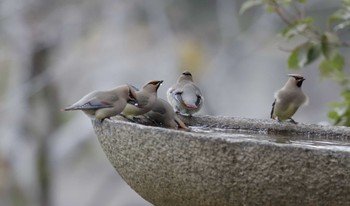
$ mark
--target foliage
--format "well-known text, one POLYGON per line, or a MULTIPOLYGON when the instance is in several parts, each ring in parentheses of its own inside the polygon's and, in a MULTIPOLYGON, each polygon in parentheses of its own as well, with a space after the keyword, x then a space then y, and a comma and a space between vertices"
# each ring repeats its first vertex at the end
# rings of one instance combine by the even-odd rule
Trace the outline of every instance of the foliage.
POLYGON ((350 47, 350 42, 341 41, 339 33, 350 29, 350 0, 343 0, 339 9, 329 16, 325 24, 328 28, 324 30, 320 30, 315 26, 313 17, 304 15, 304 8, 308 0, 247 0, 241 5, 240 14, 253 7, 258 6, 263 6, 269 12, 277 14, 287 26, 281 30, 279 34, 287 40, 302 36, 306 41, 296 46, 290 51, 290 55, 288 59, 288 65, 289 69, 298 70, 319 60, 319 69, 321 77, 331 79, 337 82, 342 88, 341 97, 343 102, 330 103, 331 110, 328 115, 335 125, 341 125, 350 126, 350 77, 344 72, 345 62, 344 57, 339 49, 342 47, 350 47))

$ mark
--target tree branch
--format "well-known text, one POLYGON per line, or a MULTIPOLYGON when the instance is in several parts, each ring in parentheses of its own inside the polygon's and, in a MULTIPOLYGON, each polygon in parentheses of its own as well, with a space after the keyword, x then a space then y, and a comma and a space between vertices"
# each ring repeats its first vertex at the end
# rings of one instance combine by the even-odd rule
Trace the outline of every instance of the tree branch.
POLYGON ((285 13, 278 3, 274 0, 272 1, 271 2, 273 7, 278 16, 283 20, 283 22, 289 26, 293 25, 292 24, 292 23, 284 13, 285 13))

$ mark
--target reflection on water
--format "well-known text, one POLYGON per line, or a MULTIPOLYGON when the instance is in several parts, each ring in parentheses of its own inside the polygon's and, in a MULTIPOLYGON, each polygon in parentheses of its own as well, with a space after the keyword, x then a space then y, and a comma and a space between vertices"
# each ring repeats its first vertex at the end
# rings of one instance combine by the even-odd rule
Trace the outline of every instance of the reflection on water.
POLYGON ((306 148, 313 149, 324 149, 342 151, 350 152, 350 142, 333 140, 323 139, 319 137, 315 137, 308 135, 307 136, 291 134, 292 135, 281 135, 269 134, 265 131, 259 132, 250 132, 246 130, 226 129, 221 128, 203 127, 194 126, 190 127, 193 132, 197 133, 210 134, 210 136, 220 138, 224 138, 230 141, 256 141, 269 143, 273 143, 277 145, 289 145, 306 148))
POLYGON ((298 140, 296 141, 289 141, 294 145, 303 146, 311 148, 322 149, 328 149, 332 150, 345 151, 350 152, 350 143, 333 141, 323 141, 311 140, 307 140, 301 141, 303 140, 298 140))

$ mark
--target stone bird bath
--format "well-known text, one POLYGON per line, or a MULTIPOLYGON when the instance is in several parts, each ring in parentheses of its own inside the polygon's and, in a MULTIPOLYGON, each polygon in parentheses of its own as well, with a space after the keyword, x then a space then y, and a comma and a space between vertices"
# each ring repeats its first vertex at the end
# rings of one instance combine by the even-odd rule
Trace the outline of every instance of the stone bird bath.
POLYGON ((350 205, 350 129, 342 127, 323 126, 299 124, 295 125, 287 122, 279 123, 269 120, 244 119, 224 117, 198 116, 190 118, 181 117, 194 131, 187 132, 142 125, 125 121, 122 117, 117 117, 111 120, 107 120, 101 125, 93 123, 94 128, 101 145, 109 160, 116 170, 129 185, 146 200, 157 206, 198 206, 266 205, 350 205))

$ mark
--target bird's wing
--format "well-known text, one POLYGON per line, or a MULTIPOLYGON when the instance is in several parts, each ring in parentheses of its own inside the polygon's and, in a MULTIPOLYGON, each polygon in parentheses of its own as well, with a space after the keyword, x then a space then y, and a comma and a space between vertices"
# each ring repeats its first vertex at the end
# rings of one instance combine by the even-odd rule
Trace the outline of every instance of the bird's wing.
POLYGON ((85 110, 92 109, 109 108, 113 107, 113 103, 105 100, 101 100, 97 98, 94 98, 82 104, 77 106, 79 108, 77 109, 85 110))
POLYGON ((101 100, 96 98, 94 99, 93 99, 81 106, 85 109, 91 109, 108 108, 113 107, 113 103, 105 100, 101 100))
POLYGON ((177 93, 173 93, 174 99, 177 101, 182 103, 183 102, 182 98, 181 94, 182 96, 182 92, 175 92, 177 93))
POLYGON ((181 89, 169 89, 169 91, 168 91, 173 98, 177 101, 181 103, 182 103, 183 99, 182 101, 182 96, 181 96, 183 92, 183 90, 181 89))
POLYGON ((154 107, 152 111, 160 114, 165 114, 166 113, 166 109, 164 107, 159 105, 160 106, 154 107))

